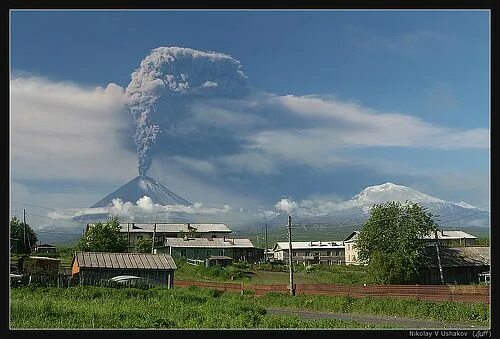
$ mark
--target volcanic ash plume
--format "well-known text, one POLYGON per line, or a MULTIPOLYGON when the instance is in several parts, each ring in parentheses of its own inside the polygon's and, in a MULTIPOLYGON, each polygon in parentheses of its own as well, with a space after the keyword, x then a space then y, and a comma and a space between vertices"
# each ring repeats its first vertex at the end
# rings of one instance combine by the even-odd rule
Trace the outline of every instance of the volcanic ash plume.
POLYGON ((230 97, 244 93, 246 86, 246 77, 240 69, 240 63, 229 55, 212 52, 206 52, 180 47, 160 47, 153 50, 141 63, 139 68, 132 73, 130 82, 126 90, 129 101, 129 107, 136 125, 135 140, 138 156, 138 167, 140 175, 145 175, 151 166, 153 146, 162 132, 171 128, 175 123, 175 119, 183 113, 183 106, 195 98, 212 97, 230 97))

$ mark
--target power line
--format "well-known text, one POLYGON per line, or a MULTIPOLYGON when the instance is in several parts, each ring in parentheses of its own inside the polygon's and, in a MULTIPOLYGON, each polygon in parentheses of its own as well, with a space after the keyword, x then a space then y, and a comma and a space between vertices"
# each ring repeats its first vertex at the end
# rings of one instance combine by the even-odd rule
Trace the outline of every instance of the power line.
POLYGON ((59 210, 61 209, 48 207, 37 205, 35 205, 23 203, 11 200, 9 201, 12 203, 22 205, 41 208, 52 210, 59 210))

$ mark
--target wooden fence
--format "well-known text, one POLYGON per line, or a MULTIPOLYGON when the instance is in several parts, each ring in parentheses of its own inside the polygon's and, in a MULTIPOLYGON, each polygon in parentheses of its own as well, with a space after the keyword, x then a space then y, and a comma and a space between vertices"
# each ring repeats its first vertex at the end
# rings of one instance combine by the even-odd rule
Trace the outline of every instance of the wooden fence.
MULTIPOLYGON (((296 295, 323 295, 336 296, 349 295, 356 298, 367 297, 415 298, 420 300, 439 301, 480 302, 487 304, 490 302, 490 286, 452 285, 369 285, 365 286, 345 285, 317 284, 295 284, 295 291, 296 295)), ((185 281, 176 280, 174 285, 181 287, 195 286, 202 287, 211 288, 223 291, 236 292, 252 291, 256 295, 263 295, 269 292, 289 293, 288 285, 248 285, 233 283, 185 281)))

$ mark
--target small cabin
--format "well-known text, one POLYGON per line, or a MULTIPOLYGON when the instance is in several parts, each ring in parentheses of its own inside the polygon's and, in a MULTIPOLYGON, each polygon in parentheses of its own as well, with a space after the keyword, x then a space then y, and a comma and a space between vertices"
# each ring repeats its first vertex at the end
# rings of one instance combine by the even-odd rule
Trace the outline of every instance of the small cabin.
POLYGON ((167 254, 127 253, 89 252, 76 252, 73 256, 71 274, 73 278, 78 280, 80 284, 84 284, 88 282, 106 279, 110 279, 117 276, 128 275, 141 277, 161 285, 165 285, 169 288, 173 287, 174 276, 174 272, 177 268, 176 264, 171 256, 167 254))
POLYGON ((41 244, 36 246, 34 252, 37 253, 45 253, 47 254, 56 253, 56 248, 54 245, 46 244, 41 244))
POLYGON ((34 274, 38 274, 57 275, 59 271, 60 265, 60 259, 45 257, 33 256, 29 256, 24 259, 22 263, 22 273, 31 275, 34 274))

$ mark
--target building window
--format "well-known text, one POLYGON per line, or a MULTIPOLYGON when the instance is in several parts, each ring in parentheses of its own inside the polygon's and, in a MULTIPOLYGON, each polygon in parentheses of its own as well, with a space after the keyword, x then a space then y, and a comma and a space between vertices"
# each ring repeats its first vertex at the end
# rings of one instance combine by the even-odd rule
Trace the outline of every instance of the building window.
POLYGON ((297 252, 292 252, 292 256, 297 256, 297 252))
POLYGON ((207 256, 210 256, 212 254, 210 249, 206 251, 207 256))
POLYGON ((308 252, 307 250, 305 253, 305 256, 309 256, 310 254, 309 250, 308 252))
POLYGON ((186 257, 186 249, 181 249, 181 257, 186 257))
POLYGON ((336 256, 339 256, 339 251, 337 249, 336 254, 336 256))
POLYGON ((225 255, 224 254, 224 249, 219 249, 218 251, 218 255, 221 256, 225 255))

